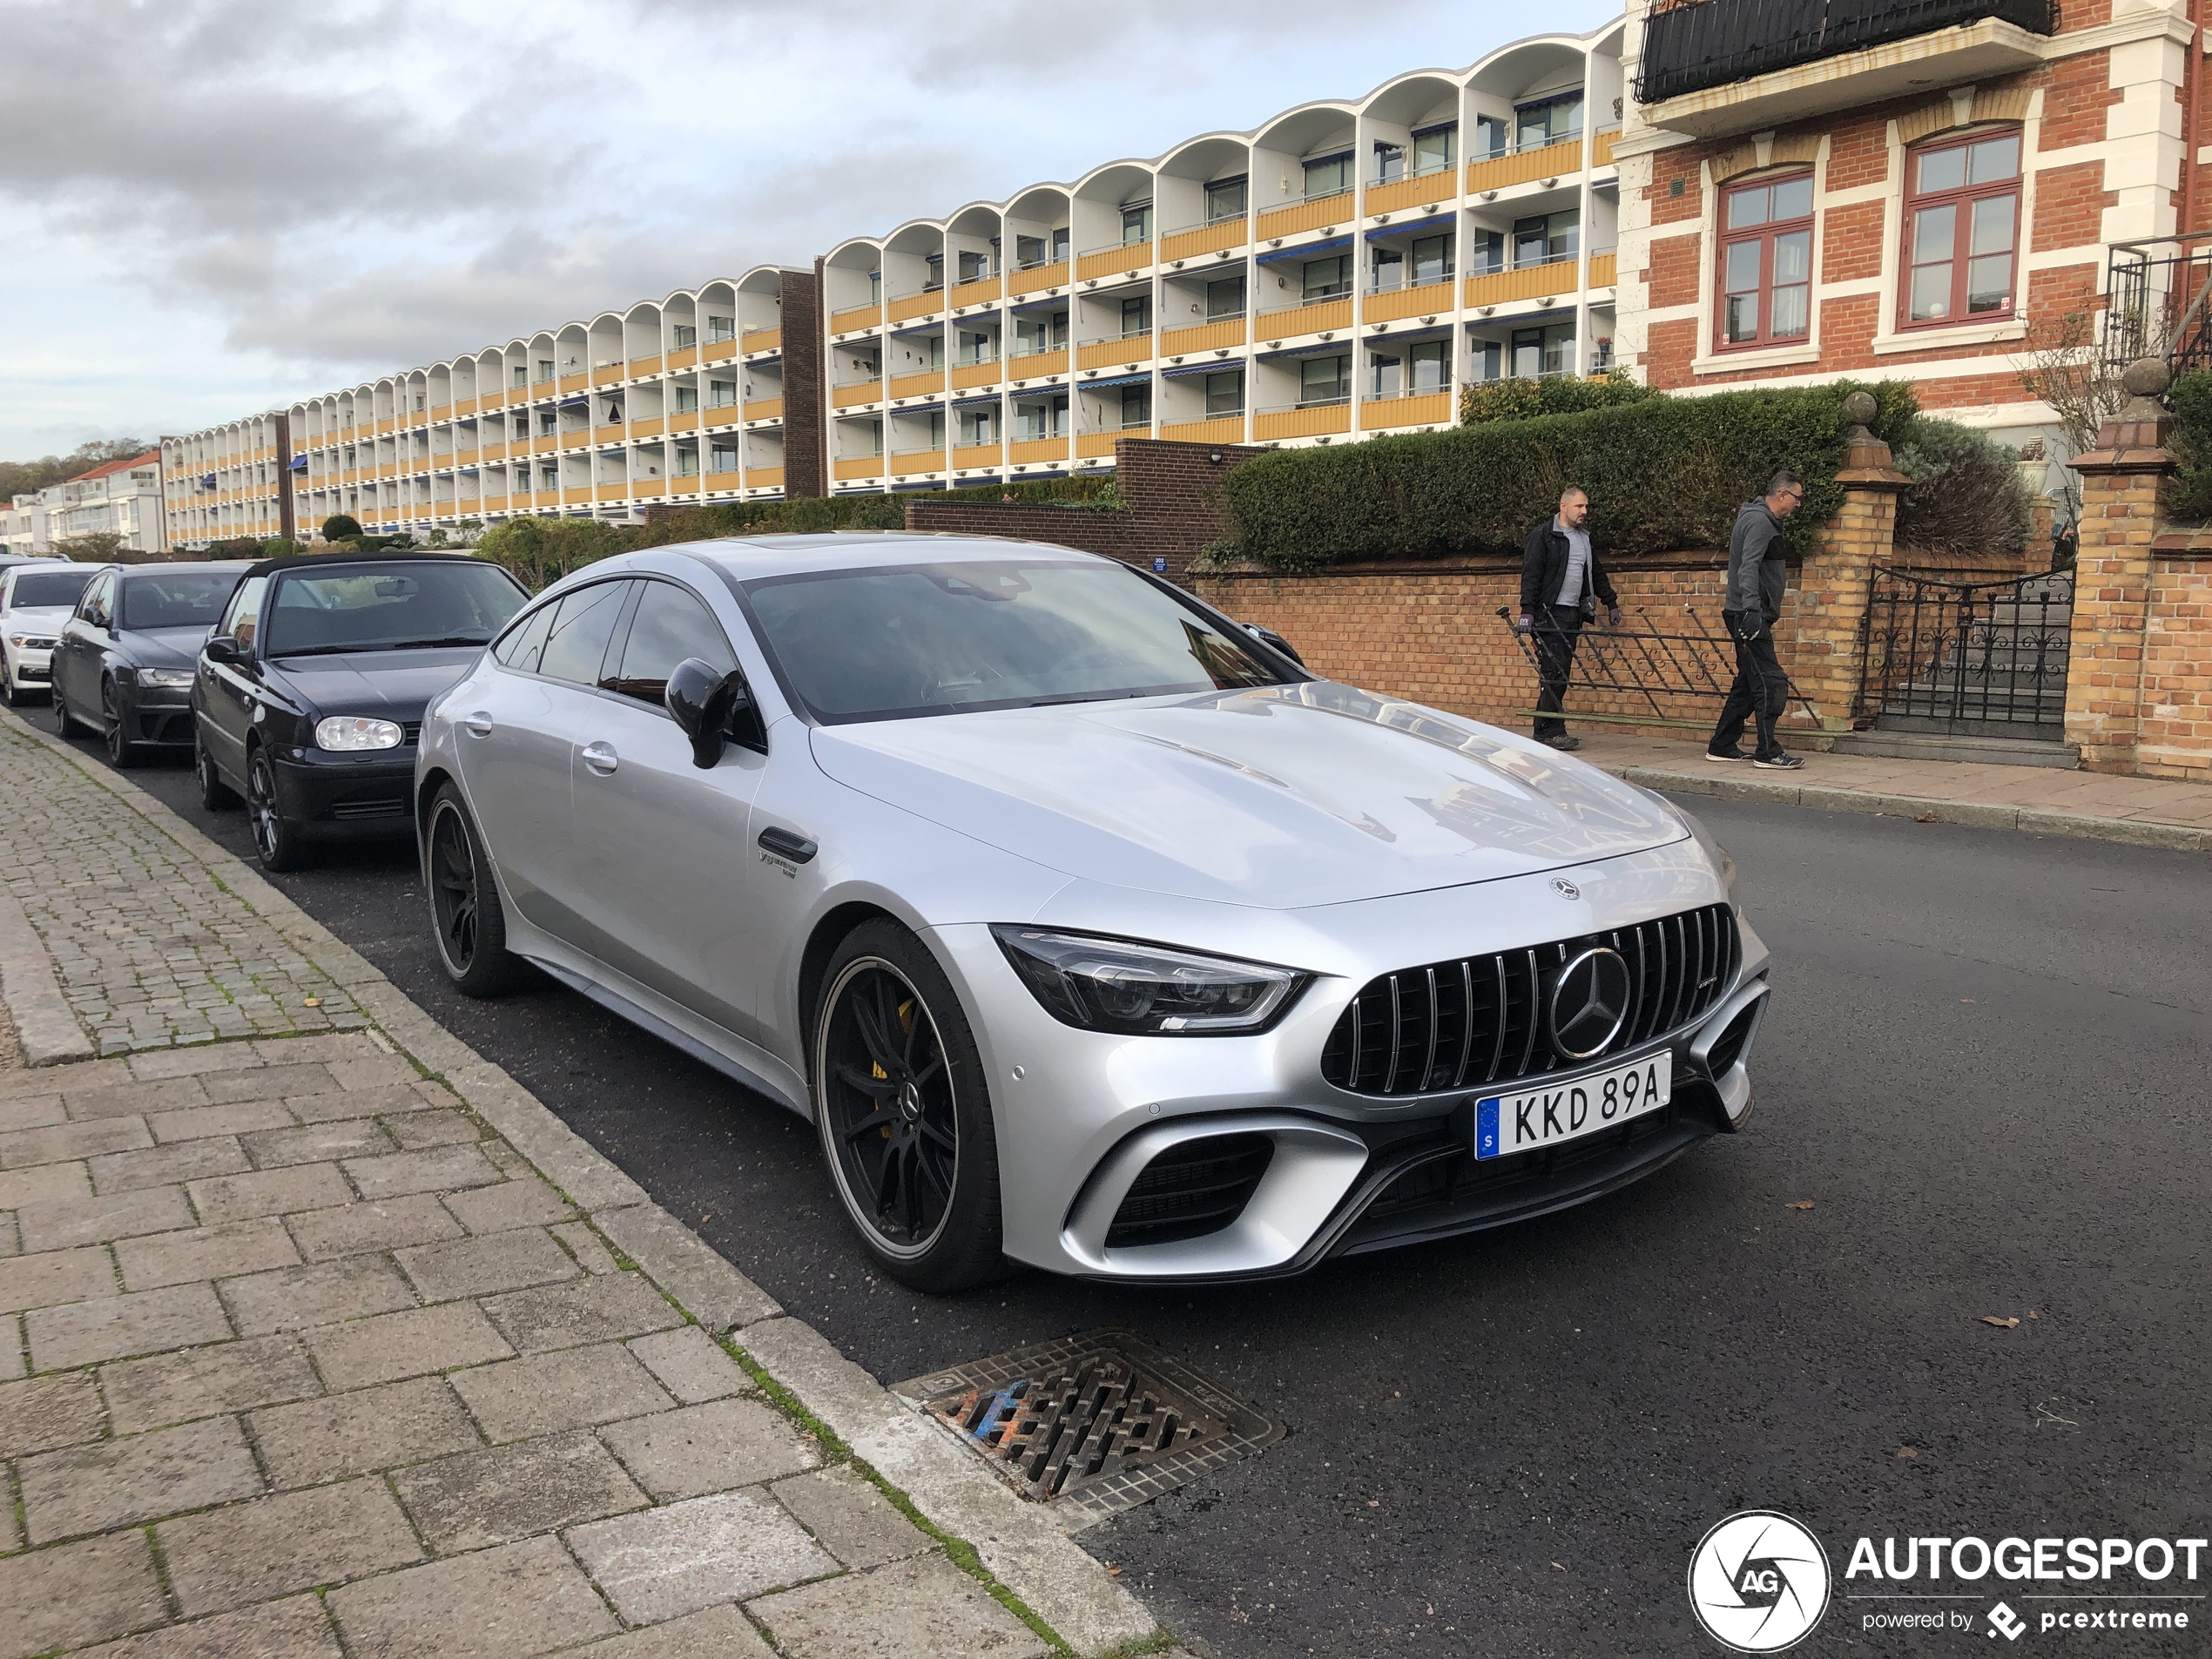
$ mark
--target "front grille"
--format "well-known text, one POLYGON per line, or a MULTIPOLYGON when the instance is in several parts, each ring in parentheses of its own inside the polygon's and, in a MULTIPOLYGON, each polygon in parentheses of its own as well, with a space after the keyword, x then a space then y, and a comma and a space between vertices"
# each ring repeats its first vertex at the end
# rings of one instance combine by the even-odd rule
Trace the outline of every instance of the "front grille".
POLYGON ((1610 947, 1625 957, 1632 982, 1631 1002, 1620 1031, 1602 1054, 1618 1053, 1681 1028, 1707 1012, 1731 982, 1739 963, 1740 939, 1730 907, 1723 902, 1614 931, 1579 936, 1522 949, 1399 970, 1369 981, 1340 1016, 1324 1049, 1321 1069, 1326 1082, 1354 1093, 1390 1097, 1501 1084, 1554 1071, 1563 1064, 1550 1042, 1546 1009, 1560 968, 1587 948, 1610 947))
POLYGON ((408 806, 405 795, 382 798, 360 799, 334 803, 329 809, 329 815, 335 819, 347 821, 402 817, 408 814, 408 806))
POLYGON ((1183 1143, 1155 1157, 1136 1179, 1117 1210, 1105 1240, 1108 1249, 1175 1242, 1218 1231, 1238 1219, 1272 1160, 1273 1138, 1262 1133, 1212 1136, 1183 1143))
POLYGON ((409 721, 402 724, 402 745, 414 745, 419 742, 421 728, 421 721, 409 721))

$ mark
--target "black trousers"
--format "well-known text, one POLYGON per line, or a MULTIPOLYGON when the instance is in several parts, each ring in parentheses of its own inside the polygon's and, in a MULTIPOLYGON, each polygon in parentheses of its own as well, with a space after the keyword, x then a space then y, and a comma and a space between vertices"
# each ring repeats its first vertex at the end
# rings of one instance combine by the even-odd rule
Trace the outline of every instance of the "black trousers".
POLYGON ((1533 735, 1541 740, 1565 733, 1568 728, 1562 718, 1563 699, 1570 678, 1573 660, 1584 618, 1580 606, 1543 605, 1533 615, 1533 644, 1539 667, 1540 690, 1533 735))
POLYGON ((1710 752, 1724 752, 1740 748, 1746 718, 1755 720, 1757 759, 1770 759, 1781 752, 1775 726, 1787 703, 1788 682, 1775 650, 1771 629, 1761 619, 1740 611, 1723 611, 1724 619, 1735 644, 1737 670, 1709 745, 1710 752), (1747 624, 1757 629, 1755 638, 1743 637, 1747 624))

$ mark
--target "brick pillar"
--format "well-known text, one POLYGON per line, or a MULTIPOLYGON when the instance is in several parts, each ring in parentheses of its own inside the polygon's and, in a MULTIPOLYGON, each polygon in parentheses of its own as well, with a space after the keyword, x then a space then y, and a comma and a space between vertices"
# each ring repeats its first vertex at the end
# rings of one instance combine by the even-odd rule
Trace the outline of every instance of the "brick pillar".
POLYGON ((2134 401, 2101 427, 2096 448, 2074 458, 2070 466, 2082 477, 2082 502, 2073 610, 2065 720, 2065 740, 2078 747, 2085 770, 2131 772, 2135 765, 2152 576, 2152 550, 2176 464, 2164 444, 2169 421, 2157 400, 2171 379, 2163 361, 2145 358, 2128 367, 2121 383, 2134 401))
MULTIPOLYGON (((1797 691, 1817 711, 1818 731, 1838 732, 1851 730, 1861 686, 1865 632, 1874 570, 1892 559, 1898 498, 1912 482, 1893 468, 1891 448, 1865 426, 1877 409, 1871 395, 1855 392, 1844 402, 1844 414, 1853 423, 1838 482, 1844 486, 1844 499, 1837 515, 1824 524, 1803 563, 1795 595, 1793 646, 1785 663, 1797 691)), ((1796 729, 1806 729, 1802 706, 1793 702, 1784 718, 1796 729)))
POLYGON ((826 352, 820 300, 822 260, 818 258, 813 273, 787 270, 779 278, 785 434, 785 499, 820 498, 827 494, 826 352))

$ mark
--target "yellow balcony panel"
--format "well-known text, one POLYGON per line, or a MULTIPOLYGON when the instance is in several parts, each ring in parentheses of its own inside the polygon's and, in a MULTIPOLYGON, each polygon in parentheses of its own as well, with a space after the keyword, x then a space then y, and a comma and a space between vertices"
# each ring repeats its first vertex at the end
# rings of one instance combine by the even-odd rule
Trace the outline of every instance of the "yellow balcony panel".
POLYGON ((1082 253, 1076 261, 1076 275, 1081 280, 1100 280, 1107 277, 1135 273, 1151 265, 1155 258, 1155 245, 1150 239, 1082 253))
POLYGON ((956 309, 999 301, 1004 296, 1005 284, 1002 276, 993 276, 972 281, 958 284, 951 290, 950 303, 956 309))
POLYGON ((361 474, 359 469, 342 469, 341 480, 343 484, 353 485, 361 482, 361 474))
POLYGON ((1007 361, 1006 368, 1008 377, 1017 382, 1064 374, 1069 371, 1070 353, 1063 347, 1056 350, 1022 354, 1007 361))
POLYGON ((1590 255, 1588 283, 1592 289, 1615 287, 1617 280, 1617 250, 1595 254, 1590 255))
POLYGON ((921 374, 894 376, 889 381, 887 395, 893 399, 909 398, 943 392, 946 388, 946 375, 943 370, 932 370, 921 374))
POLYGON ((595 367, 590 372, 590 383, 595 388, 619 383, 626 376, 624 364, 617 362, 595 367))
POLYGON ((1531 151, 1470 162, 1467 169, 1466 189, 1469 193, 1498 189, 1545 178, 1576 176, 1581 167, 1581 138, 1579 135, 1531 151))
POLYGON ((663 364, 663 357, 658 353, 651 355, 629 361, 625 366, 629 376, 632 378, 648 377, 660 374, 663 364))
POLYGON ((1077 347, 1077 366, 1083 369, 1133 364, 1150 361, 1155 350, 1155 337, 1148 332, 1110 340, 1088 343, 1077 347))
POLYGON ((884 395, 881 382, 874 381, 864 381, 833 388, 833 405, 839 409, 866 405, 880 401, 884 395))
POLYGON ((1258 234, 1262 239, 1278 238, 1299 232, 1348 223, 1354 212, 1352 192, 1345 191, 1264 212, 1258 216, 1258 234))
POLYGON ((995 385, 1001 382, 1004 365, 999 361, 994 361, 989 362, 957 366, 952 371, 951 385, 955 391, 995 385))
POLYGON ((433 421, 450 419, 452 412, 451 402, 433 406, 428 411, 428 419, 433 421))
POLYGON ((1592 144, 1591 166, 1594 170, 1614 165, 1614 146, 1621 135, 1619 128, 1611 128, 1595 133, 1592 144))
POLYGON ((388 417, 377 420, 374 429, 379 435, 388 435, 395 431, 396 424, 394 419, 388 417))
POLYGON ((1164 330, 1160 336, 1160 351, 1166 356, 1186 355, 1191 352, 1242 346, 1246 341, 1246 320, 1239 316, 1181 328, 1164 330))
POLYGON ((1366 215, 1393 213, 1452 202, 1457 199, 1458 182, 1456 168, 1442 168, 1414 177, 1403 179, 1386 184, 1368 185, 1365 193, 1363 210, 1366 215))
POLYGON ((738 341, 734 335, 724 339, 707 342, 702 349, 702 361, 709 363, 724 361, 735 357, 739 350, 738 341))
POLYGON ((1345 402, 1312 408, 1258 412, 1254 416, 1252 437, 1257 442, 1349 432, 1351 407, 1345 402))
POLYGON ((662 435, 664 425, 664 416, 631 421, 629 426, 629 436, 634 440, 656 438, 662 435))
MULTIPOLYGON (((395 463, 381 463, 376 469, 376 476, 381 479, 388 479, 397 475, 395 463)), ((231 498, 230 495, 226 493, 226 499, 231 498)))
POLYGON ((588 485, 562 488, 559 494, 562 503, 567 505, 589 504, 592 499, 592 491, 588 485))
POLYGON ((478 400, 474 397, 456 399, 452 407, 455 415, 473 415, 478 411, 478 400))
POLYGON ((770 326, 764 327, 745 329, 741 338, 741 350, 747 354, 765 351, 779 349, 782 345, 780 326, 770 326))
POLYGON ((480 504, 487 511, 496 512, 507 510, 510 499, 506 494, 485 494, 480 499, 480 504))
POLYGON ((1069 279, 1069 261, 1062 260, 1014 272, 1007 277, 1007 289, 1010 297, 1018 298, 1031 293, 1066 286, 1069 279))
POLYGON ((1464 303, 1470 307, 1493 305, 1527 299, 1541 299, 1574 293, 1577 287, 1577 272, 1573 260, 1564 260, 1541 266, 1524 267, 1466 279, 1464 303))
POLYGON ((947 463, 942 451, 928 450, 892 457, 890 469, 894 477, 906 477, 944 471, 947 463))
POLYGON ((1453 420, 1453 393, 1447 389, 1392 398, 1364 401, 1361 408, 1362 429, 1369 431, 1447 423, 1453 420))
POLYGON ((631 486, 627 479, 601 481, 596 485, 597 499, 602 503, 615 502, 628 499, 631 493, 631 486))
POLYGON ((560 375, 556 382, 558 393, 564 395, 587 388, 590 378, 587 374, 581 372, 560 375))
POLYGON ((1009 448, 1009 461, 1020 464, 1061 462, 1069 460, 1070 452, 1069 439, 1062 437, 1015 442, 1009 448))
POLYGON ((494 390, 482 395, 478 401, 481 408, 487 411, 498 409, 505 406, 508 395, 504 391, 494 390))
POLYGON ((507 455, 509 447, 504 441, 487 442, 481 445, 479 453, 483 460, 489 461, 503 460, 507 455))
POLYGON ((919 317, 941 315, 945 308, 946 297, 942 289, 894 299, 888 303, 888 319, 894 324, 919 317))
POLYGON ((695 368, 698 361, 698 352, 697 347, 689 347, 665 354, 665 368, 668 372, 675 372, 695 368))
POLYGON ((884 475, 884 459, 880 456, 839 458, 833 462, 834 478, 840 482, 879 478, 884 475))
POLYGON ((477 448, 456 448, 450 458, 455 463, 462 465, 474 464, 478 460, 480 452, 477 448))
POLYGON ((658 498, 665 496, 668 490, 668 481, 664 478, 651 478, 635 482, 631 487, 631 495, 640 498, 658 498))
MULTIPOLYGON (((1363 307, 1364 320, 1370 322, 1427 316, 1453 311, 1455 300, 1454 287, 1449 279, 1441 281, 1366 295, 1363 307)), ((1572 266, 1561 266, 1571 273, 1572 266)))
POLYGON ((1251 232, 1248 219, 1236 218, 1213 224, 1173 233, 1161 238, 1159 257, 1163 260, 1172 261, 1241 246, 1246 243, 1251 232))
POLYGON ((1244 436, 1245 421, 1242 415, 1181 422, 1163 423, 1160 435, 1164 440, 1197 443, 1242 443, 1244 436))
POLYGON ((996 442, 956 447, 953 452, 953 464, 955 469, 970 469, 982 468, 996 468, 1005 463, 1006 456, 1005 445, 996 442))
POLYGON ((560 446, 559 435, 552 434, 543 434, 536 436, 530 442, 532 453, 540 455, 555 453, 560 446))
POLYGON ((1310 334, 1351 329, 1352 322, 1352 301, 1348 296, 1261 314, 1254 321, 1255 338, 1271 341, 1310 334))
POLYGON ((784 406, 783 399, 779 396, 745 401, 742 407, 743 419, 752 421, 782 418, 784 406))
POLYGON ((881 327, 885 320, 884 307, 879 303, 832 313, 830 318, 830 331, 833 335, 881 327))
POLYGON ((785 481, 785 468, 779 465, 771 466, 748 467, 744 473, 745 487, 749 488, 782 488, 785 481))

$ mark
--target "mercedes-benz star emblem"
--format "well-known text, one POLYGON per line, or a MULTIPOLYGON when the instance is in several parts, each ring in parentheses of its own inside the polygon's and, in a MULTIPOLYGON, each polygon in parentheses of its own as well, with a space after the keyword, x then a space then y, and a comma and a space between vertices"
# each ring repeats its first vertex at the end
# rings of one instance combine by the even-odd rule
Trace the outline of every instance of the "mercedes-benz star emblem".
POLYGON ((1553 989, 1550 1008, 1553 1045, 1562 1058, 1571 1062, 1587 1060, 1602 1053, 1618 1034, 1629 1012, 1632 980, 1625 958, 1610 948, 1598 947, 1584 951, 1562 967, 1553 989))
POLYGON ((1563 878, 1554 878, 1550 885, 1560 896, 1568 900, 1578 900, 1581 895, 1579 887, 1573 882, 1563 878))

